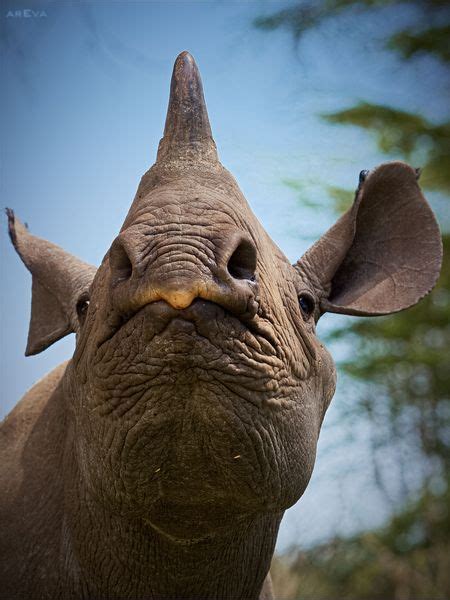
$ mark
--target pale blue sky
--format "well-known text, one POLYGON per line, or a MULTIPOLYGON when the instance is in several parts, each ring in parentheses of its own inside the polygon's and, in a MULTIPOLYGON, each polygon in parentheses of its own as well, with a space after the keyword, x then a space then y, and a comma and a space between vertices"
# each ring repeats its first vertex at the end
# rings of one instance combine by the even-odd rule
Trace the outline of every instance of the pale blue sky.
MULTIPOLYGON (((251 26, 253 17, 285 7, 283 2, 186 1, 182 2, 105 2, 3 2, 0 17, 2 32, 2 89, 1 106, 2 206, 10 206, 35 234, 47 238, 92 264, 98 264, 120 227, 142 174, 152 164, 163 128, 173 62, 179 51, 190 50, 200 67, 214 136, 224 165, 235 175, 252 207, 272 237, 293 261, 335 218, 327 209, 321 215, 305 209, 283 179, 298 179, 304 183, 304 196, 310 200, 326 200, 325 184, 354 189, 360 169, 373 167, 387 158, 379 154, 370 136, 355 128, 342 128, 323 123, 318 114, 348 106, 361 98, 419 112, 436 121, 445 117, 448 106, 448 81, 434 63, 424 59, 409 67, 376 44, 376 38, 414 17, 405 10, 392 15, 382 11, 366 23, 349 19, 308 34, 296 50, 288 34, 259 32, 251 26), (8 12, 29 8, 45 10, 47 17, 8 16, 8 12)), ((383 520, 388 510, 376 493, 365 466, 364 424, 356 432, 354 476, 350 487, 342 473, 345 457, 337 451, 331 458, 326 449, 342 438, 338 405, 329 412, 319 450, 318 466, 306 496, 286 518, 280 534, 280 549, 295 541, 308 543, 337 531, 351 531, 383 520), (366 506, 357 505, 367 491, 366 506)), ((10 245, 4 220, 1 235, 1 341, 2 415, 9 411, 27 388, 51 368, 71 355, 74 339, 67 338, 36 357, 24 358, 30 305, 31 278, 10 245)), ((327 327, 333 317, 326 317, 321 327, 327 327)), ((431 197, 437 206, 440 197, 431 197)))

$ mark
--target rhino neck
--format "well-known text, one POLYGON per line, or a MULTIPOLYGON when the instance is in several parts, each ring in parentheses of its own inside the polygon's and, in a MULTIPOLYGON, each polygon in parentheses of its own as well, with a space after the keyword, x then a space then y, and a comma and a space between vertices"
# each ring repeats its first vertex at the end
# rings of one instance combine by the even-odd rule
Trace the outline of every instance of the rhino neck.
MULTIPOLYGON (((69 512, 66 525, 66 537, 70 539, 72 576, 75 594, 83 598, 107 598, 112 599, 130 597, 142 599, 194 598, 235 599, 257 600, 270 566, 282 513, 235 519, 222 528, 221 532, 196 541, 178 541, 163 534, 141 519, 135 519, 114 514, 106 509, 98 500, 93 500, 81 484, 68 493, 72 500, 72 508, 69 512)), ((193 522, 193 538, 197 525, 193 522)))

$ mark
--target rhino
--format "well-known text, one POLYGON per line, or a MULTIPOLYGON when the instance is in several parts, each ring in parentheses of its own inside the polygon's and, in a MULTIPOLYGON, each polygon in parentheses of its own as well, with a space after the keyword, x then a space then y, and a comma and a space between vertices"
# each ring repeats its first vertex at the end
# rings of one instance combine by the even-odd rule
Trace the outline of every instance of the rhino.
POLYGON ((1 429, 2 592, 9 599, 272 599, 269 569, 283 512, 301 497, 311 477, 320 427, 335 390, 336 372, 331 355, 316 336, 316 323, 324 312, 364 316, 386 315, 412 306, 433 288, 440 270, 442 247, 437 222, 419 187, 417 170, 401 162, 391 162, 361 173, 354 201, 348 211, 293 265, 265 232, 229 172, 220 164, 211 131, 198 69, 190 53, 182 52, 174 62, 167 117, 155 164, 145 173, 121 229, 97 269, 33 234, 8 209, 9 231, 13 245, 32 275, 32 304, 26 355, 34 355, 73 331, 77 337, 73 357, 37 383, 4 420, 1 429))

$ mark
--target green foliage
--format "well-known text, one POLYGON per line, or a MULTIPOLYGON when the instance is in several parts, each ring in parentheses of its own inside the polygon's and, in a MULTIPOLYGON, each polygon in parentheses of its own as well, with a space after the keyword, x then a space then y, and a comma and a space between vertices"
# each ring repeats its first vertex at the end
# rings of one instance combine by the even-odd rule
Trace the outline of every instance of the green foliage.
POLYGON ((352 204, 354 200, 354 193, 346 189, 334 186, 327 186, 328 195, 329 195, 333 201, 333 207, 336 212, 340 214, 346 211, 352 204))
POLYGON ((445 61, 449 60, 450 52, 448 39, 449 31, 448 21, 449 16, 446 10, 449 6, 448 0, 411 0, 402 3, 398 0, 319 0, 315 1, 301 0, 292 6, 282 9, 270 15, 257 17, 253 23, 256 28, 265 31, 272 31, 283 29, 291 33, 297 43, 303 34, 325 21, 333 19, 342 15, 356 14, 367 17, 375 10, 388 7, 398 10, 398 6, 413 6, 423 13, 416 28, 408 27, 395 33, 385 41, 388 48, 399 52, 402 57, 409 59, 419 53, 429 53, 445 61))
POLYGON ((351 108, 323 116, 324 119, 332 123, 356 125, 366 129, 375 131, 378 137, 378 143, 381 151, 386 152, 399 151, 408 156, 415 149, 418 135, 430 135, 430 131, 433 132, 433 128, 423 117, 387 107, 363 102, 351 108))
POLYGON ((259 29, 267 31, 273 31, 279 29, 284 29, 293 34, 295 40, 298 41, 303 33, 318 25, 326 19, 338 15, 348 9, 357 8, 358 10, 384 6, 395 3, 395 0, 362 0, 358 1, 352 0, 320 0, 315 2, 301 1, 290 7, 278 11, 269 16, 259 17, 254 20, 254 26, 259 29))
POLYGON ((398 51, 404 58, 409 59, 417 54, 424 53, 433 54, 437 57, 446 62, 450 62, 450 26, 447 25, 442 27, 433 27, 416 33, 405 30, 401 31, 390 38, 387 44, 388 48, 398 51))
POLYGON ((298 201, 303 207, 316 209, 321 207, 324 203, 319 203, 311 200, 308 195, 307 190, 307 186, 302 182, 298 180, 286 178, 281 181, 296 194, 295 195, 298 201))
POLYGON ((257 28, 268 31, 271 31, 280 28, 285 28, 291 31, 297 40, 305 30, 310 28, 318 22, 318 17, 314 12, 308 9, 304 10, 300 7, 295 7, 281 10, 272 15, 265 17, 259 17, 255 19, 254 24, 257 28))
POLYGON ((427 490, 415 501, 410 503, 383 528, 344 539, 337 538, 306 551, 294 551, 273 561, 271 571, 278 597, 287 600, 416 600, 421 599, 438 600, 450 597, 450 531, 449 492, 450 486, 446 485, 444 492, 432 493, 427 490))
POLYGON ((374 134, 379 148, 383 152, 396 154, 410 158, 415 153, 422 155, 424 161, 422 168, 421 185, 431 190, 438 190, 450 193, 450 121, 438 125, 434 125, 421 116, 394 109, 388 106, 376 105, 365 102, 360 102, 352 108, 321 116, 330 123, 353 125, 366 129, 374 134))

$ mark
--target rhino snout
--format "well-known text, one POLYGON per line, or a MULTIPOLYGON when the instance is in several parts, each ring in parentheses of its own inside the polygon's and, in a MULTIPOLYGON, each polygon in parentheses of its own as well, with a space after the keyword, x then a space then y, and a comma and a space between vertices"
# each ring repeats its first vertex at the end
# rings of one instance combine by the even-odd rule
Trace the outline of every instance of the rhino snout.
POLYGON ((257 253, 256 246, 248 234, 240 231, 232 231, 218 237, 211 236, 207 244, 197 236, 176 240, 170 239, 165 241, 152 239, 152 248, 145 248, 138 252, 139 245, 125 232, 119 235, 111 247, 109 257, 111 284, 111 296, 116 309, 123 314, 131 315, 147 304, 163 300, 173 308, 179 310, 187 309, 197 298, 215 303, 234 314, 252 319, 258 310, 257 253))

